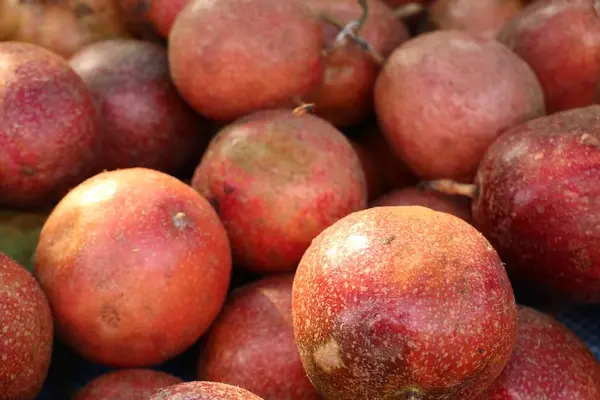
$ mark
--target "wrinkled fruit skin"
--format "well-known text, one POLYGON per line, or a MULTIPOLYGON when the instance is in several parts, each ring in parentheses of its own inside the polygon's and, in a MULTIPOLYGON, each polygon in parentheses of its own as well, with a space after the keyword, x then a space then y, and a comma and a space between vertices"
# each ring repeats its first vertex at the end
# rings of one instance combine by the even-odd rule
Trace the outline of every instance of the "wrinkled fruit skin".
POLYGON ((0 325, 2 329, 2 339, 0 343, 0 398, 8 400, 33 400, 40 391, 46 378, 51 358, 53 334, 53 320, 46 296, 33 276, 22 267, 4 254, 0 253, 0 314, 0 325))
POLYGON ((149 400, 264 400, 259 397, 243 389, 229 385, 220 383, 196 381, 197 382, 189 382, 177 385, 161 390, 152 396, 149 400))
POLYGON ((197 112, 215 120, 230 121, 262 109, 291 106, 310 93, 323 79, 323 63, 321 57, 323 42, 320 22, 300 0, 276 2, 269 0, 221 0, 217 1, 195 1, 186 6, 176 20, 169 37, 169 56, 172 78, 181 94, 197 112))
POLYGON ((198 160, 208 140, 208 129, 202 129, 200 118, 180 97, 170 78, 167 53, 162 46, 143 41, 122 39, 105 41, 89 46, 70 59, 70 65, 82 78, 94 97, 102 123, 104 147, 101 163, 104 170, 135 167, 144 167, 174 174, 198 160))
POLYGON ((444 212, 453 215, 470 223, 471 221, 471 212, 468 201, 464 201, 463 197, 445 195, 434 191, 426 190, 421 190, 415 187, 406 187, 408 188, 399 189, 386 194, 371 203, 371 207, 394 206, 423 206, 439 212, 444 212))
POLYGON ((534 2, 504 27, 498 36, 498 40, 506 45, 529 64, 539 78, 545 93, 548 113, 590 105, 600 101, 598 86, 600 82, 600 9, 596 0, 546 0, 534 2))
POLYGON ((464 30, 477 37, 490 40, 495 38, 506 23, 519 13, 524 6, 524 0, 480 0, 476 1, 468 0, 435 0, 429 10, 429 21, 430 28, 437 29, 457 29, 464 30))
POLYGON ((561 300, 571 300, 587 302, 600 302, 600 224, 600 162, 600 105, 566 111, 532 121, 515 128, 498 139, 488 150, 481 163, 475 181, 479 192, 472 204, 472 213, 475 224, 486 236, 502 256, 512 277, 529 282, 532 287, 541 288, 561 300))
POLYGON ((405 163, 422 179, 450 178, 470 183, 484 152, 497 136, 507 129, 545 113, 543 93, 535 75, 525 62, 499 43, 475 38, 463 31, 439 31, 421 35, 403 44, 391 54, 377 81, 375 91, 376 112, 383 132, 392 147, 405 163))
MULTIPOLYGON (((325 57, 325 74, 320 87, 309 101, 316 104, 316 114, 337 126, 346 126, 358 123, 373 112, 373 87, 380 68, 368 54, 356 45, 351 42, 335 50, 325 57)), ((360 32, 360 36, 364 39, 379 53, 384 56, 389 55, 396 47, 409 38, 409 34, 402 21, 394 16, 390 7, 381 0, 368 0, 369 10, 367 19, 360 32)), ((323 34, 325 46, 331 46, 341 29, 322 19, 328 17, 344 23, 359 19, 363 11, 356 0, 303 0, 322 21, 323 34)))
POLYGON ((216 322, 212 326, 199 360, 198 379, 225 383, 241 387, 267 400, 318 400, 320 397, 308 379, 301 363, 294 337, 291 300, 292 288, 294 276, 286 274, 273 276, 256 281, 233 292, 216 322))
POLYGON ((73 400, 146 400, 160 389, 182 383, 184 382, 176 377, 162 372, 144 369, 124 369, 105 374, 95 379, 89 383, 77 393, 73 400))
POLYGON ((35 272, 50 301, 59 333, 65 342, 90 361, 116 367, 143 367, 157 364, 182 352, 194 343, 207 329, 216 317, 225 299, 231 272, 231 257, 226 232, 210 204, 190 187, 172 177, 157 171, 138 168, 103 173, 89 179, 70 192, 53 211, 42 230, 35 258, 35 272))
POLYGON ((484 391, 499 375, 509 359, 516 332, 516 306, 510 283, 499 257, 487 241, 471 226, 458 218, 422 207, 378 207, 352 214, 334 224, 315 239, 301 261, 295 277, 292 300, 295 335, 304 367, 312 382, 325 399, 425 399, 472 399, 484 391))
POLYGON ((0 43, 0 111, 0 146, 4 155, 0 158, 0 205, 15 207, 32 207, 56 201, 70 189, 95 172, 95 156, 100 142, 97 115, 92 99, 84 84, 61 57, 35 45, 13 42, 0 43))
POLYGON ((518 327, 517 340, 510 362, 496 382, 478 400, 486 400, 551 399, 555 400, 600 399, 600 364, 579 337, 559 322, 549 316, 530 308, 520 306, 518 312, 518 327))
POLYGON ((272 110, 255 113, 239 120, 220 131, 209 146, 193 176, 192 186, 208 199, 218 212, 228 232, 235 260, 245 267, 256 272, 274 272, 293 271, 312 239, 328 226, 348 214, 366 207, 367 198, 365 178, 357 156, 347 139, 329 123, 313 115, 296 116, 290 110, 272 110))
POLYGON ((134 30, 147 32, 149 26, 163 38, 167 38, 174 22, 177 16, 191 0, 120 0, 119 2, 122 11, 129 24, 133 25, 134 30))

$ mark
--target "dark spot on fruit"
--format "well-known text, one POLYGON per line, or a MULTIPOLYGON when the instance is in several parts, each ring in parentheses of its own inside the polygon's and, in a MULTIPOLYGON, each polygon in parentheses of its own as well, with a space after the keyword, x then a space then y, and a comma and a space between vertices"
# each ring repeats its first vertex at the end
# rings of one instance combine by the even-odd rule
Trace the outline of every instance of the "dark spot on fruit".
POLYGON ((89 5, 81 3, 78 3, 74 9, 74 13, 78 18, 82 18, 94 14, 94 11, 89 5))
POLYGON ((177 212, 173 217, 173 223, 175 227, 179 230, 183 230, 188 227, 192 225, 192 224, 189 218, 186 214, 182 212, 177 212))
POLYGON ((100 312, 100 317, 103 323, 109 326, 114 328, 118 327, 121 319, 116 309, 112 305, 108 304, 104 304, 100 312))
POLYGON ((478 353, 480 354, 484 354, 484 352, 485 352, 483 348, 478 348, 478 353))
POLYGON ((236 189, 232 186, 224 182, 223 185, 223 191, 225 195, 229 195, 233 193, 235 190, 236 189))
POLYGON ((382 240, 383 244, 387 245, 391 243, 395 240, 395 236, 392 235, 392 236, 387 237, 382 240))
POLYGON ((25 176, 31 176, 35 175, 35 173, 34 169, 28 166, 22 166, 21 169, 21 174, 25 176))

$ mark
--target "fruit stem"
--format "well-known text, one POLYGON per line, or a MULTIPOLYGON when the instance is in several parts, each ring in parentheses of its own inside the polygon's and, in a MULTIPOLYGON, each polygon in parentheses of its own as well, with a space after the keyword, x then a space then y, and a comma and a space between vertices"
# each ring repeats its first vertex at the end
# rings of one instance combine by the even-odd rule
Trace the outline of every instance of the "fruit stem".
POLYGON ((360 5, 362 9, 362 13, 359 19, 358 20, 358 25, 356 29, 356 33, 358 34, 363 27, 366 22, 368 15, 369 11, 369 7, 367 1, 368 0, 357 0, 360 5))
POLYGON ((424 9, 423 5, 418 3, 409 3, 398 7, 393 10, 393 14, 396 18, 405 19, 409 18, 422 12, 424 9))
POLYGON ((448 179, 442 179, 438 180, 422 182, 419 184, 420 188, 429 189, 442 193, 450 195, 457 195, 464 196, 468 197, 472 199, 476 196, 477 191, 477 187, 473 184, 465 184, 461 183, 448 179))
POLYGON ((315 107, 315 103, 305 103, 301 104, 292 111, 295 116, 302 116, 313 111, 315 107))
POLYGON ((328 15, 322 15, 321 17, 325 22, 337 27, 340 31, 332 43, 324 51, 324 56, 327 56, 332 53, 337 49, 342 47, 347 44, 348 38, 350 39, 367 53, 376 64, 382 66, 386 59, 367 41, 358 34, 360 27, 360 20, 353 20, 345 24, 338 20, 328 15))

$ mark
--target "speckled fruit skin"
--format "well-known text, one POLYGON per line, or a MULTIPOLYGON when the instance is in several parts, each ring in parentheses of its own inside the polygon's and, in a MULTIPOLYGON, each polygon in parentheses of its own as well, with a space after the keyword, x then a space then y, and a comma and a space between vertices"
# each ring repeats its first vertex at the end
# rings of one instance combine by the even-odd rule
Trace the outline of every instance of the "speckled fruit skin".
POLYGON ((36 253, 35 268, 37 276, 50 301, 59 333, 64 341, 90 361, 117 367, 143 367, 157 364, 187 349, 204 333, 216 317, 224 301, 230 280, 231 258, 226 232, 210 204, 190 187, 170 176, 154 170, 135 168, 102 173, 86 181, 70 192, 55 208, 43 228, 36 253))
POLYGON ((33 276, 22 267, 4 254, 0 253, 0 314, 1 337, 0 346, 0 398, 7 400, 33 400, 40 391, 46 378, 51 358, 53 334, 53 320, 46 296, 33 276))
POLYGON ((600 303, 600 248, 597 244, 600 239, 600 173, 600 105, 565 111, 534 120, 515 128, 501 137, 489 148, 481 162, 475 181, 478 192, 472 204, 472 214, 476 225, 486 236, 502 256, 513 278, 533 282, 532 287, 541 288, 561 299, 600 303))
POLYGON ((82 78, 94 97, 102 121, 104 148, 101 164, 103 168, 109 170, 133 167, 143 167, 177 174, 201 157, 201 152, 209 140, 208 127, 203 128, 201 119, 180 97, 170 78, 167 53, 163 46, 138 40, 122 39, 103 41, 87 47, 70 59, 69 64, 82 78))
POLYGON ((195 382, 189 382, 177 385, 161 390, 148 400, 262 400, 261 398, 243 389, 233 386, 221 383, 197 381, 195 382))
POLYGON ((92 99, 83 82, 69 67, 64 59, 40 47, 25 43, 5 42, 0 44, 0 146, 3 155, 0 159, 0 205, 16 207, 32 207, 57 200, 71 188, 94 173, 95 154, 99 144, 99 135, 97 115, 92 99))
MULTIPOLYGON (((349 43, 325 57, 326 68, 320 88, 310 100, 316 104, 316 114, 337 126, 346 126, 358 123, 373 112, 373 87, 380 69, 370 56, 356 45, 349 43)), ((399 45, 409 38, 409 33, 401 20, 395 18, 390 7, 381 0, 368 0, 369 10, 368 18, 360 32, 361 37, 368 41, 381 55, 387 56, 399 45)), ((324 40, 326 46, 332 45, 340 29, 325 21, 325 16, 344 23, 359 19, 362 14, 362 10, 358 2, 354 0, 304 0, 311 10, 317 14, 322 21, 324 40)))
POLYGON ((518 327, 517 340, 509 363, 495 383, 478 400, 510 400, 533 399, 570 400, 577 399, 600 399, 600 364, 579 337, 559 322, 549 316, 530 308, 519 306, 518 313, 518 327))
POLYGON ((95 379, 89 383, 76 394, 73 400, 146 400, 160 389, 182 383, 184 382, 180 379, 167 373, 146 369, 127 369, 123 370, 119 370, 105 374, 95 379))
POLYGON ((534 2, 505 26, 499 34, 498 40, 509 47, 532 67, 540 81, 545 93, 548 113, 595 104, 600 100, 599 92, 597 88, 600 83, 600 3, 596 0, 545 0, 534 2))
POLYGON ((485 39, 494 39, 506 23, 519 13, 524 6, 524 0, 479 0, 474 2, 471 0, 435 0, 429 9, 429 23, 431 28, 436 29, 459 29, 464 30, 473 35, 485 39))
POLYGON ((296 340, 304 367, 312 382, 325 399, 409 400, 472 399, 484 391, 499 375, 509 359, 516 332, 516 304, 510 283, 497 253, 480 233, 459 218, 419 206, 399 207, 373 208, 352 214, 334 224, 315 239, 300 262, 293 286, 293 320, 296 340))
POLYGON ((453 215, 470 223, 471 217, 470 203, 461 197, 445 195, 431 190, 420 190, 419 188, 411 186, 406 188, 395 190, 380 197, 371 203, 371 207, 394 206, 421 206, 429 208, 439 212, 444 212, 453 215))
POLYGON ((176 18, 181 11, 191 0, 119 0, 120 7, 128 22, 138 24, 143 24, 151 27, 164 38, 167 38, 174 22, 176 18))
POLYGON ((263 273, 293 271, 312 239, 328 226, 348 214, 366 207, 367 197, 364 173, 357 156, 347 139, 329 123, 313 115, 296 116, 289 110, 270 110, 256 113, 239 120, 220 131, 209 146, 193 176, 192 186, 207 198, 216 208, 228 232, 235 260, 252 271, 263 273))
POLYGON ((182 96, 200 113, 212 119, 230 121, 259 110, 293 105, 303 99, 322 81, 324 68, 321 56, 323 41, 320 22, 300 0, 279 1, 265 0, 213 0, 209 1, 193 1, 185 7, 176 20, 169 37, 169 57, 172 77, 182 96))
POLYGON ((318 400, 320 397, 308 379, 301 363, 294 337, 291 300, 294 274, 285 274, 263 278, 233 292, 217 321, 213 324, 200 357, 198 367, 198 379, 225 383, 241 387, 267 400, 318 400))
POLYGON ((450 178, 470 182, 485 150, 504 130, 545 113, 543 93, 535 75, 525 62, 499 43, 475 38, 465 32, 448 30, 423 34, 403 44, 391 54, 377 81, 375 91, 375 102, 377 115, 382 131, 397 154, 422 179, 450 178))

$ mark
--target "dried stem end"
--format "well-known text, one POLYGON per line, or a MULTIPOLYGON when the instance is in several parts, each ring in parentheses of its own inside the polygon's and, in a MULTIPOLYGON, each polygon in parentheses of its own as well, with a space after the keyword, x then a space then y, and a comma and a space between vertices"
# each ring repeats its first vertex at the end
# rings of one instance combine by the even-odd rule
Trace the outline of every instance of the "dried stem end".
POLYGON ((421 188, 433 190, 444 194, 465 196, 472 199, 476 196, 477 190, 476 185, 472 184, 465 184, 457 182, 452 180, 446 179, 437 180, 422 182, 419 185, 421 188))

